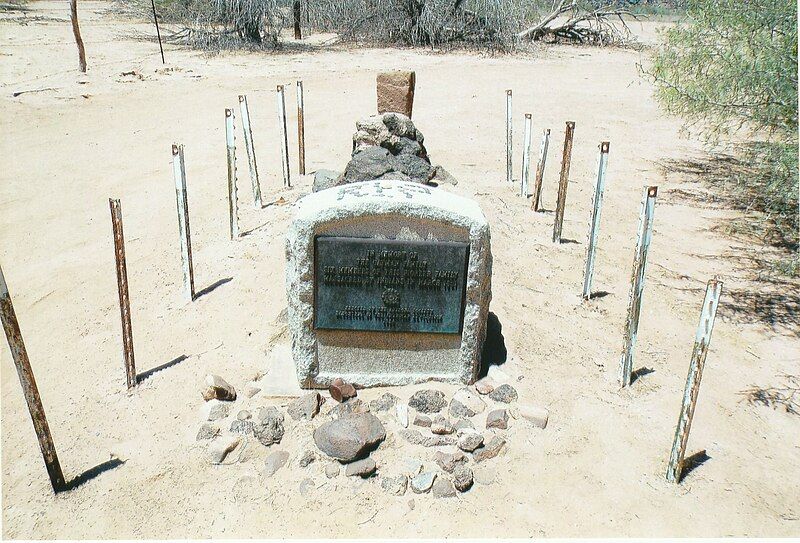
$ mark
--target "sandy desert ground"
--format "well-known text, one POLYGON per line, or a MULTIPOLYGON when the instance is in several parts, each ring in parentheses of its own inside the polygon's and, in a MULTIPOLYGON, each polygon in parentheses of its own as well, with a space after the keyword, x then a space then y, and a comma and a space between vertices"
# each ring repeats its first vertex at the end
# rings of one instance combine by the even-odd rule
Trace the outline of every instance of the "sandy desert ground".
MULTIPOLYGON (((663 114, 636 69, 648 51, 545 46, 530 55, 490 57, 476 54, 338 47, 272 54, 228 53, 212 56, 168 45, 163 67, 156 44, 136 36, 153 32, 150 25, 123 19, 107 1, 79 3, 90 71, 79 74, 66 2, 30 2, 31 13, 4 13, 0 22, 0 128, 3 134, 0 194, 0 255, 65 475, 72 480, 113 458, 124 462, 55 497, 51 491, 7 344, 2 340, 2 535, 7 538, 202 538, 209 537, 800 536, 800 416, 747 402, 740 392, 752 385, 776 386, 800 367, 797 283, 756 282, 752 257, 765 252, 719 231, 735 214, 716 205, 694 164, 706 159, 699 142, 680 135, 681 120, 663 114), (285 352, 284 234, 296 200, 311 190, 312 176, 296 177, 293 190, 282 190, 274 86, 288 84, 289 126, 295 126, 294 81, 305 82, 307 169, 342 169, 348 160, 355 121, 374 112, 376 72, 392 68, 417 70, 414 118, 434 163, 444 165, 460 182, 445 189, 478 200, 491 224, 494 259, 492 311, 500 321, 508 357, 502 370, 511 376, 522 400, 544 404, 551 412, 547 429, 512 425, 507 450, 490 464, 496 480, 450 500, 423 495, 388 496, 374 482, 324 478, 320 461, 303 470, 295 465, 309 434, 300 426, 289 427, 282 447, 292 452, 291 465, 267 480, 260 475, 267 450, 255 441, 233 465, 210 466, 203 445, 196 442, 203 377, 215 372, 240 388, 285 352), (577 123, 563 237, 575 242, 551 244, 553 212, 537 213, 505 183, 505 94, 514 89, 516 173, 520 170, 522 114, 532 112, 535 135, 548 126, 554 132, 544 184, 544 206, 553 210, 565 120, 577 123), (723 300, 706 366, 688 452, 705 449, 710 458, 675 486, 664 479, 705 283, 715 275, 724 281, 723 300), (245 160, 239 160, 242 229, 250 233, 233 243, 228 239, 223 109, 248 94, 265 199, 289 202, 256 210, 250 204, 245 160), (616 383, 642 185, 660 186, 635 366, 651 370, 622 392, 616 383), (140 373, 185 358, 147 377, 133 394, 125 390, 108 197, 122 200, 137 364, 140 373), (191 304, 183 296, 170 152, 171 143, 185 143, 196 282, 209 291, 191 304), (595 288, 609 294, 583 303, 580 292, 597 146, 602 139, 611 141, 609 179, 603 211, 595 288)), ((397 461, 398 438, 389 438, 379 465, 397 461)), ((289 131, 293 173, 297 169, 296 131, 289 131)), ((656 25, 644 22, 633 29, 652 40, 656 25)), ((405 399, 419 386, 391 390, 405 399)), ((252 405, 282 402, 255 396, 252 405)), ((361 391, 367 401, 383 391, 361 391)))

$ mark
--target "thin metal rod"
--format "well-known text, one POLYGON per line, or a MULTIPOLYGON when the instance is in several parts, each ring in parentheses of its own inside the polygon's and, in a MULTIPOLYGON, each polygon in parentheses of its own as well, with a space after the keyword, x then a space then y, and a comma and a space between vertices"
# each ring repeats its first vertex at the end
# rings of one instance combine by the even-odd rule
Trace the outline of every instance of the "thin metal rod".
POLYGON ((571 121, 567 121, 565 135, 561 169, 560 176, 553 234, 553 243, 560 243, 561 239, 565 209, 573 142, 575 123, 571 121))
POLYGON ((109 199, 115 250, 116 267, 123 342, 123 355, 126 378, 127 388, 130 389, 136 386, 137 382, 135 366, 128 284, 121 205, 119 199, 109 199))
POLYGON ((175 181, 179 231, 181 245, 182 265, 185 291, 191 302, 195 299, 195 291, 190 228, 184 154, 184 145, 172 144, 172 150, 174 181, 175 181))
POLYGON ((593 203, 588 238, 585 269, 582 297, 587 300, 591 298, 591 287, 593 276, 601 211, 606 179, 606 173, 608 161, 608 155, 610 146, 609 142, 602 142, 599 147, 600 150, 598 159, 597 176, 595 191, 593 197, 593 203))
POLYGON ((246 95, 239 95, 239 102, 242 125, 250 175, 255 209, 262 209, 262 199, 259 176, 258 172, 251 125, 250 120, 247 99, 246 95))
POLYGON ((636 249, 631 278, 631 286, 625 332, 623 351, 620 366, 620 383, 622 387, 630 386, 632 376, 634 352, 638 331, 648 252, 652 235, 654 210, 657 194, 657 186, 644 187, 636 249))
POLYGON ((165 64, 165 60, 162 42, 160 32, 154 0, 151 0, 151 4, 153 13, 154 21, 157 33, 158 41, 162 60, 162 64, 165 64))
POLYGON ((530 156, 531 138, 531 114, 525 114, 524 133, 523 155, 521 181, 520 186, 520 195, 526 199, 529 195, 530 156))
POLYGON ((236 170, 235 145, 234 114, 232 109, 225 109, 226 133, 227 165, 229 213, 229 218, 230 236, 231 240, 235 240, 239 237, 238 216, 238 204, 236 170))
POLYGON ((513 183, 512 168, 512 143, 513 137, 512 128, 513 130, 512 121, 512 90, 506 90, 506 131, 507 143, 506 147, 507 153, 507 181, 510 185, 513 183))
POLYGON ((543 178, 549 145, 550 135, 550 128, 543 130, 543 133, 540 147, 539 158, 537 164, 534 191, 532 202, 531 209, 537 212, 541 209, 540 205, 541 201, 543 178))
POLYGON ((676 483, 680 482, 684 465, 684 459, 690 430, 698 397, 700 384, 709 346, 723 283, 714 279, 708 282, 695 339, 694 346, 681 407, 666 475, 668 481, 676 483))
POLYGON ((52 487, 55 493, 65 489, 66 485, 49 427, 25 346, 17 318, 3 272, 0 266, 0 317, 24 395, 52 487))
POLYGON ((284 85, 277 85, 277 110, 280 133, 281 152, 283 176, 285 188, 291 188, 290 171, 288 148, 288 138, 286 116, 284 85))
POLYGON ((297 81, 297 112, 298 134, 299 162, 299 171, 300 175, 305 175, 306 171, 305 162, 305 150, 304 127, 304 100, 303 81, 297 81))

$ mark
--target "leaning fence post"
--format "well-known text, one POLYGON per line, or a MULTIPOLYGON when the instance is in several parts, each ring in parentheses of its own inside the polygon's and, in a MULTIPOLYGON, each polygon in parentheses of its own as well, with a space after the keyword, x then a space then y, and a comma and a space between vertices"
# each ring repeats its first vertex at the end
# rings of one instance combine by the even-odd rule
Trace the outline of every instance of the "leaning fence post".
POLYGON ((636 248, 631 279, 631 286, 625 332, 624 345, 621 360, 620 383, 622 387, 630 386, 631 382, 634 350, 637 337, 648 251, 653 229, 653 216, 657 193, 657 186, 644 187, 636 248))
POLYGON ((723 283, 714 279, 708 282, 695 339, 685 390, 666 475, 666 479, 671 482, 679 483, 681 478, 688 439, 691 425, 697 401, 701 379, 710 341, 723 283))
POLYGON ((302 81, 297 81, 297 112, 298 134, 299 166, 299 171, 300 175, 305 175, 306 171, 305 164, 305 151, 304 128, 304 106, 303 83, 302 81))
POLYGON ((512 90, 508 89, 506 92, 506 131, 507 143, 506 147, 507 153, 507 182, 511 184, 513 183, 512 172, 512 90))
POLYGON ((130 307, 124 239, 121 205, 119 199, 109 199, 109 203, 112 221, 112 226, 115 250, 116 269, 118 286, 118 293, 120 309, 122 330, 124 363, 126 375, 127 389, 133 388, 137 383, 134 354, 130 307))
POLYGON ((525 114, 524 134, 523 155, 521 180, 520 193, 522 197, 527 198, 529 194, 530 153, 531 139, 531 114, 525 114))
POLYGON ((542 189, 543 177, 545 169, 546 159, 549 146, 550 132, 549 128, 543 131, 540 147, 539 158, 537 164, 534 191, 531 209, 535 211, 540 211, 540 206, 542 189))
POLYGON ((232 109, 225 109, 226 125, 226 137, 227 159, 229 213, 229 218, 230 236, 233 241, 239 237, 238 219, 238 201, 236 181, 235 139, 234 124, 234 115, 232 109))
POLYGON ((575 123, 571 121, 567 121, 566 126, 562 162, 555 215, 553 238, 553 243, 560 243, 561 239, 567 192, 573 142, 573 138, 575 123))
POLYGON ((290 172, 288 150, 288 140, 286 116, 284 85, 277 85, 277 110, 280 133, 281 154, 282 162, 282 167, 284 182, 284 187, 291 188, 290 172))
POLYGON ((588 300, 591 296, 591 286, 593 275, 596 252, 596 248, 602 203, 604 192, 610 142, 601 142, 600 147, 596 185, 593 197, 593 202, 587 248, 584 281, 582 295, 584 299, 588 300))
POLYGON ((246 95, 239 95, 240 112, 246 150, 254 200, 254 205, 256 209, 261 209, 262 205, 262 197, 261 192, 252 132, 246 95))
POLYGON ((191 302, 195 299, 192 253, 188 206, 184 153, 184 145, 173 144, 172 149, 174 178, 175 182, 178 219, 181 248, 183 276, 185 290, 191 302))
POLYGON ((24 343, 9 291, 0 266, 0 317, 15 365, 43 458, 54 493, 63 490, 66 486, 52 437, 24 343))

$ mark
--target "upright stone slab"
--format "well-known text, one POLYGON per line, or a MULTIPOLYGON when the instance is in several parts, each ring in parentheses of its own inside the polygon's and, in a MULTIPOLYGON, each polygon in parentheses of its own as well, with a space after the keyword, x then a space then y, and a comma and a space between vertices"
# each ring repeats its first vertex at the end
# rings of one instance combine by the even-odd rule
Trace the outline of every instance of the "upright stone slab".
POLYGON ((376 79, 377 99, 377 108, 379 114, 390 112, 395 112, 403 114, 410 118, 412 117, 413 104, 415 89, 415 72, 411 71, 392 71, 379 73, 376 79))
POLYGON ((477 377, 491 294, 491 257, 489 225, 476 202, 433 187, 402 181, 366 181, 323 190, 300 199, 287 235, 286 248, 286 280, 290 337, 300 385, 306 388, 326 388, 337 376, 359 386, 400 385, 433 379, 456 383, 472 383, 477 377))

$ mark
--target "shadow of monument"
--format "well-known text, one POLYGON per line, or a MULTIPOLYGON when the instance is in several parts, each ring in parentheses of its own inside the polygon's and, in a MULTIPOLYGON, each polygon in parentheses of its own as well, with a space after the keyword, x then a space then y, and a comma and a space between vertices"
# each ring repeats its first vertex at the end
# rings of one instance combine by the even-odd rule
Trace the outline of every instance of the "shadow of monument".
POLYGON ((481 367, 478 376, 479 379, 487 375, 490 366, 495 365, 501 365, 505 363, 507 359, 507 351, 502 333, 502 325, 496 315, 490 311, 487 320, 487 329, 481 357, 481 367))

